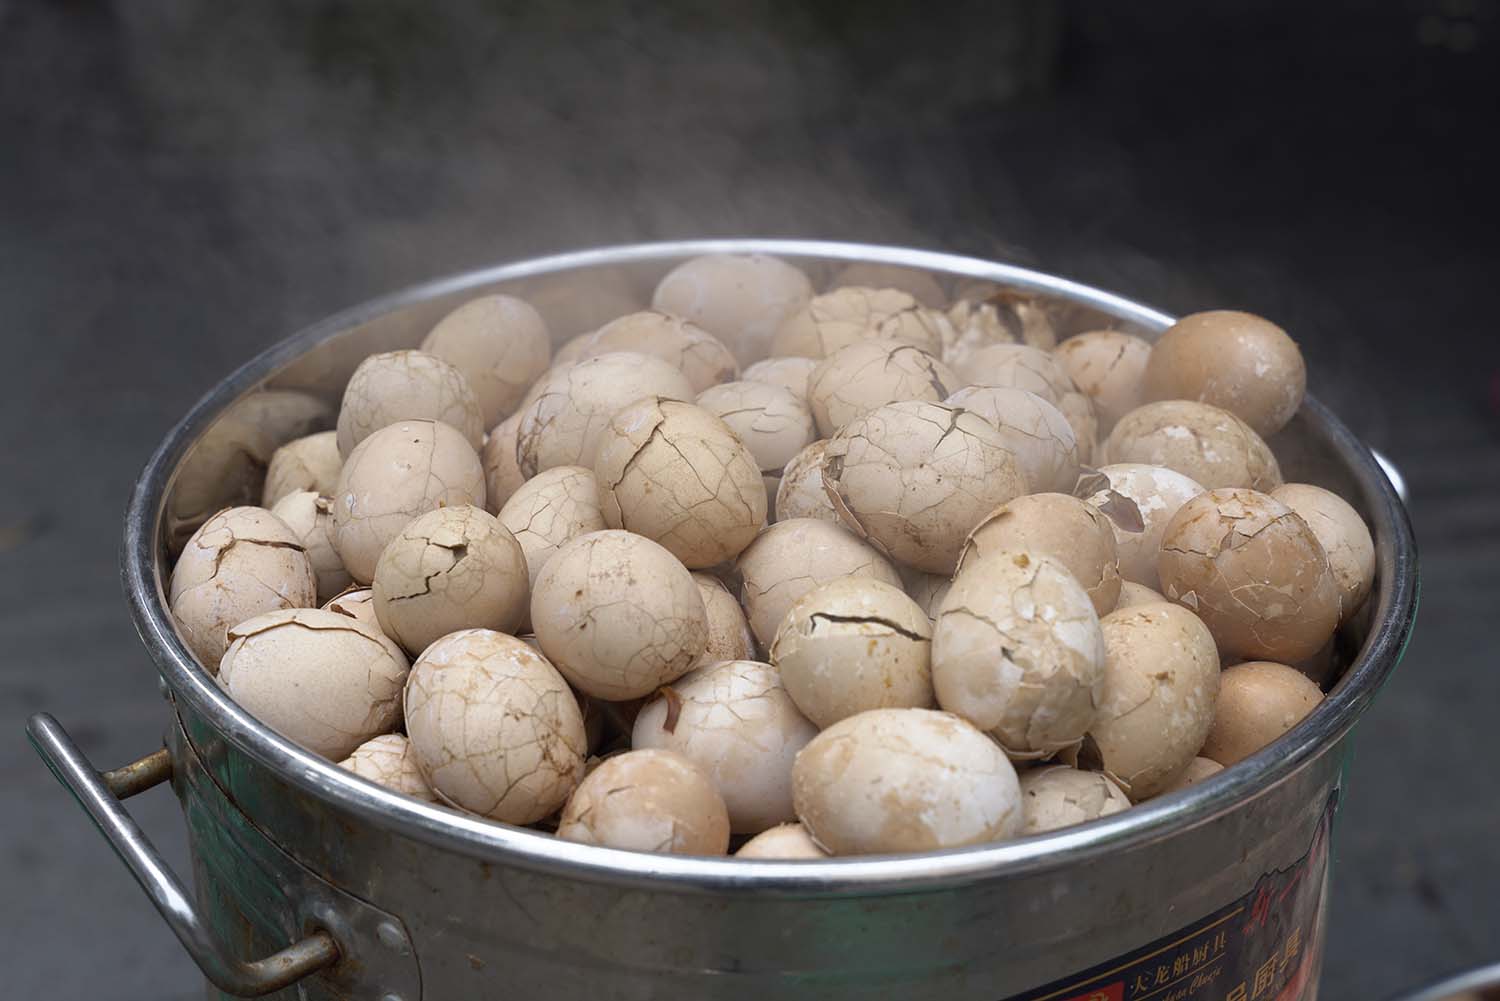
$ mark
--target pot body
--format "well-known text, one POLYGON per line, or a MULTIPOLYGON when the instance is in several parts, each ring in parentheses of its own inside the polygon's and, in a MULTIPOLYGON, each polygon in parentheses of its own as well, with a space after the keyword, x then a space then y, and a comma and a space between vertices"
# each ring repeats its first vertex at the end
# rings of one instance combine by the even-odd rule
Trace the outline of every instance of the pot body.
POLYGON ((1333 823, 1353 725, 1398 660, 1416 610, 1415 555, 1404 510, 1370 453, 1313 400, 1272 443, 1289 479, 1320 483, 1351 499, 1375 529, 1380 577, 1376 592, 1339 641, 1349 666, 1323 705, 1287 736, 1232 770, 1103 821, 1016 842, 912 858, 757 864, 638 855, 572 845, 411 801, 356 778, 288 743, 240 711, 191 659, 172 627, 162 593, 174 551, 204 517, 228 503, 258 502, 257 466, 278 443, 329 424, 348 372, 371 352, 415 345, 443 313, 477 294, 505 290, 540 305, 558 341, 647 303, 656 280, 682 259, 708 252, 775 253, 803 267, 820 289, 840 268, 856 261, 911 268, 949 285, 986 280, 1045 302, 1064 335, 1106 326, 1154 337, 1172 318, 1129 301, 1054 277, 973 259, 888 248, 795 241, 705 241, 611 249, 527 262, 436 283, 340 315, 270 350, 217 387, 169 437, 143 473, 126 522, 125 581, 143 638, 158 663, 175 715, 168 739, 175 787, 190 823, 198 903, 226 950, 260 956, 320 928, 335 937, 341 959, 275 996, 403 1001, 504 997, 557 999, 892 998, 992 1001, 1254 1001, 1315 995, 1333 823))

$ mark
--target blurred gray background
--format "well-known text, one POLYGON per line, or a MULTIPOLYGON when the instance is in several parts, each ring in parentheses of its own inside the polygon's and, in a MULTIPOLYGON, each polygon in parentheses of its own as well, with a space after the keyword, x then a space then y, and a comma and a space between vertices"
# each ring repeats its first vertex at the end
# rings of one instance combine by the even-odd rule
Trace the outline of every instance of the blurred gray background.
MULTIPOLYGON (((1424 566, 1423 614, 1403 668, 1361 728, 1346 806, 1338 816, 1332 926, 1323 997, 1378 999, 1446 970, 1500 957, 1500 788, 1492 758, 1500 682, 1492 638, 1500 594, 1500 341, 1495 332, 1500 10, 1494 0, 1412 0, 1374 4, 735 2, 704 4, 265 2, 251 4, 0 1, 0 407, 6 488, 0 495, 0 769, 9 808, 0 813, 0 945, 10 997, 183 999, 200 993, 193 968, 108 849, 23 743, 25 714, 54 711, 99 763, 118 764, 154 747, 166 719, 151 669, 131 630, 115 574, 122 510, 134 476, 161 434, 217 379, 263 346, 340 307, 448 271, 585 245, 675 237, 742 234, 847 238, 959 250, 1045 267, 1176 311, 1235 306, 1272 316, 1303 343, 1315 392, 1407 473, 1424 566)), ((184 872, 186 854, 174 800, 158 789, 130 806, 184 872)))

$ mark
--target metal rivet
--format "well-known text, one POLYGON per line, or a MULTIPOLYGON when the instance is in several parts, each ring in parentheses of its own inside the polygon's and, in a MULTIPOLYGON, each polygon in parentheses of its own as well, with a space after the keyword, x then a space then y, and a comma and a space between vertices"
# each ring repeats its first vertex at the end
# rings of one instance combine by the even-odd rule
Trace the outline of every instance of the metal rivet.
MULTIPOLYGON (((404 954, 408 951, 408 947, 405 935, 395 924, 389 921, 382 921, 376 928, 377 937, 381 944, 390 949, 398 951, 404 954)), ((394 995, 389 995, 381 1001, 401 1001, 394 995)))

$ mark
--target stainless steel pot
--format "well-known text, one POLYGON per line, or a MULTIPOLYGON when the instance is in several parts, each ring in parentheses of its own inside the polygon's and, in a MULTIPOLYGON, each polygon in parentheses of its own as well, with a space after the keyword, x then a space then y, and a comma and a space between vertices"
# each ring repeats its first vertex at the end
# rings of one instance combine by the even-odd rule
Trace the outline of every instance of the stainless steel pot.
POLYGON ((1172 322, 1161 312, 1061 278, 982 260, 897 248, 802 241, 726 240, 619 247, 526 261, 431 283, 339 314, 266 351, 213 389, 168 436, 147 464, 128 508, 123 564, 126 593, 174 714, 164 748, 117 772, 98 774, 52 717, 36 716, 28 729, 38 750, 102 829, 215 987, 227 994, 401 1000, 482 998, 805 998, 1079 999, 1122 1001, 1312 997, 1316 986, 1327 875, 1327 836, 1350 749, 1349 732, 1397 663, 1412 626, 1417 602, 1416 554, 1405 510, 1374 457, 1313 399, 1273 443, 1289 478, 1325 484, 1353 501, 1375 530, 1379 583, 1364 615, 1342 637, 1352 661, 1321 707, 1274 745, 1210 780, 1098 822, 1037 837, 932 855, 785 863, 641 855, 572 844, 399 797, 281 739, 226 698, 177 637, 163 595, 172 550, 213 509, 256 498, 258 468, 277 443, 329 423, 348 372, 369 352, 416 344, 437 317, 468 297, 495 289, 527 296, 543 310, 559 340, 645 303, 659 276, 685 258, 711 252, 763 252, 796 262, 820 283, 847 262, 879 262, 929 273, 945 283, 984 278, 1049 302, 1065 332, 1107 325, 1153 336, 1172 322), (122 798, 169 778, 182 803, 193 844, 196 896, 185 891, 120 805, 122 798))

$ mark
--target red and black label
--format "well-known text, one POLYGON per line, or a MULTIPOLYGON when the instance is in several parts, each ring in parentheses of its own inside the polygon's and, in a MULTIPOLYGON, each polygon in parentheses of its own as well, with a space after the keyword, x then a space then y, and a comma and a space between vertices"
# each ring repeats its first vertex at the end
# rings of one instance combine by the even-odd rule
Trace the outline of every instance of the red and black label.
POLYGON ((1319 965, 1329 837, 1338 791, 1328 801, 1307 854, 1287 868, 1265 873, 1247 895, 1170 935, 1083 972, 1012 998, 1007 1001, 1294 1001, 1312 997, 1319 965))

